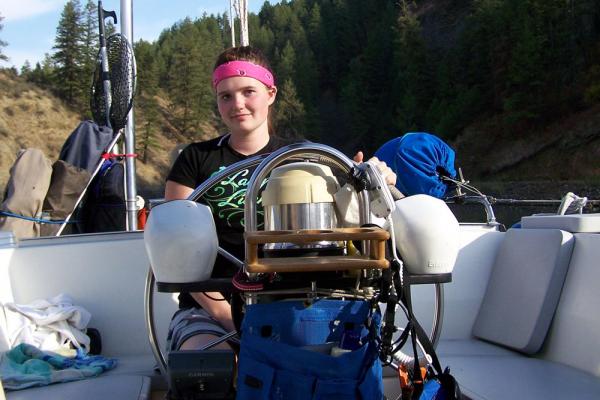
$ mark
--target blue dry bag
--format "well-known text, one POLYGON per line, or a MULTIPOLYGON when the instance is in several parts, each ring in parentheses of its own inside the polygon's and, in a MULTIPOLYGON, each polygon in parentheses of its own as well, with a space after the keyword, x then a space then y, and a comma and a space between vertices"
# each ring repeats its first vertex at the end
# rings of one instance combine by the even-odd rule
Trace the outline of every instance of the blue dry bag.
POLYGON ((379 312, 372 313, 368 302, 360 301, 326 300, 322 298, 308 306, 303 301, 284 301, 248 306, 242 324, 242 335, 238 366, 237 399, 271 399, 300 400, 317 399, 342 400, 383 399, 382 367, 378 358, 378 348, 376 337, 379 333, 381 317, 379 312), (342 335, 350 333, 361 338, 359 348, 335 356, 315 350, 329 349, 326 345, 342 341, 342 335))
POLYGON ((418 194, 424 194, 440 198, 444 197, 448 188, 447 184, 440 179, 440 174, 454 178, 457 174, 454 167, 455 151, 439 138, 429 133, 415 132, 407 133, 401 137, 388 141, 376 151, 375 156, 386 163, 397 175, 396 187, 407 196, 418 194))

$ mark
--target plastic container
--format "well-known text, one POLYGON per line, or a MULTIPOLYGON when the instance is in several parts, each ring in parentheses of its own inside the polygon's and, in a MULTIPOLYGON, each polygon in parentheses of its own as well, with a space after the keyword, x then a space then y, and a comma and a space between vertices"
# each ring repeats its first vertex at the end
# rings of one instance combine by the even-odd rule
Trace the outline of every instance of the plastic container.
POLYGON ((392 218, 396 245, 404 261, 405 266, 411 274, 439 274, 452 272, 455 264, 459 249, 459 224, 452 212, 442 200, 426 195, 415 195, 396 201, 396 207, 392 214, 392 218))

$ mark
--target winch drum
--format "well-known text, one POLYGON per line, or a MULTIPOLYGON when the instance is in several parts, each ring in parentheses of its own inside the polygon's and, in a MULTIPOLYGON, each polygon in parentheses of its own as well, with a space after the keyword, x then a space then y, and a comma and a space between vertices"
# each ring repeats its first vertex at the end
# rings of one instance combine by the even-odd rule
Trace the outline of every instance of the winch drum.
MULTIPOLYGON (((335 207, 333 194, 339 189, 339 185, 330 168, 324 165, 310 162, 295 162, 275 168, 271 173, 267 186, 262 195, 262 201, 264 209, 264 231, 287 231, 312 230, 328 231, 339 227, 335 207)), ((320 241, 306 244, 294 243, 265 243, 264 252, 276 252, 284 250, 298 251, 307 250, 344 250, 344 242, 328 241, 320 241)))

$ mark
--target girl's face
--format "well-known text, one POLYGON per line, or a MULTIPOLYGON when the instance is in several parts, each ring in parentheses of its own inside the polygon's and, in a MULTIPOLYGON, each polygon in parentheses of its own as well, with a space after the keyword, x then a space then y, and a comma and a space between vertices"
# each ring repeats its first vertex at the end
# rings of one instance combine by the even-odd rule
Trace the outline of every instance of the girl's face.
POLYGON ((262 83, 255 79, 247 77, 230 77, 219 82, 216 88, 218 109, 223 121, 233 134, 247 134, 264 129, 268 134, 268 126, 267 119, 270 105, 274 102, 277 92, 276 87, 268 88, 262 83))

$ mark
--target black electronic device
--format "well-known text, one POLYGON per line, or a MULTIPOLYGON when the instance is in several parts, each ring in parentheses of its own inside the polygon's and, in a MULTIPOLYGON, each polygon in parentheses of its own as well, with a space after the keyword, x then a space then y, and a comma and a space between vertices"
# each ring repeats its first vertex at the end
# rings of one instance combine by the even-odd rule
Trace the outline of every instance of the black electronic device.
POLYGON ((209 399, 233 399, 235 395, 233 388, 233 384, 235 364, 235 353, 230 350, 209 350, 205 351, 195 350, 188 351, 173 351, 169 353, 167 363, 170 399, 192 400, 209 399))

